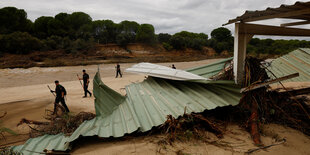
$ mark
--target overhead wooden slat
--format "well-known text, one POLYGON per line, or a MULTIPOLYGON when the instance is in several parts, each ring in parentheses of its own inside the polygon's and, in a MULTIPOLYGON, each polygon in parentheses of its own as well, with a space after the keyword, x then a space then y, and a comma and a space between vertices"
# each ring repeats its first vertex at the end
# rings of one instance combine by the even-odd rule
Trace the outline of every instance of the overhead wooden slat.
POLYGON ((239 33, 243 34, 262 35, 267 35, 286 36, 305 36, 309 37, 310 35, 310 29, 292 28, 275 26, 271 26, 254 24, 239 23, 239 33))
POLYGON ((288 17, 283 17, 281 18, 288 19, 293 19, 306 20, 310 20, 310 16, 308 13, 307 15, 303 15, 288 17))
POLYGON ((310 24, 310 21, 300 21, 298 22, 284 23, 280 25, 281 27, 292 26, 302 25, 306 24, 310 24))

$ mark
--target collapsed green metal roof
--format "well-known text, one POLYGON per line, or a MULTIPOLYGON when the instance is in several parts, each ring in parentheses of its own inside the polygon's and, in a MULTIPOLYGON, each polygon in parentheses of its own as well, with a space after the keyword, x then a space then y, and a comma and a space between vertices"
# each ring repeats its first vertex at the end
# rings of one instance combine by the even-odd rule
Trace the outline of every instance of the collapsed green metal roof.
POLYGON ((310 49, 308 48, 300 48, 287 54, 272 61, 270 66, 268 67, 267 68, 267 72, 269 76, 270 77, 275 78, 274 75, 278 78, 284 76, 295 73, 299 73, 299 76, 291 79, 285 80, 285 82, 309 82, 310 80, 310 49), (273 73, 268 72, 269 69, 273 73))
POLYGON ((241 96, 239 92, 240 88, 234 85, 232 81, 228 82, 226 81, 190 82, 170 80, 158 78, 150 77, 140 83, 134 83, 126 86, 127 95, 123 96, 106 86, 101 80, 99 72, 94 76, 93 89, 95 98, 96 118, 83 122, 75 132, 71 136, 67 137, 62 134, 54 135, 45 135, 40 137, 29 139, 24 145, 13 147, 13 151, 19 151, 25 154, 36 154, 33 152, 41 152, 44 150, 53 150, 64 151, 69 149, 69 143, 75 140, 80 136, 92 136, 96 135, 100 137, 121 137, 136 131, 143 132, 151 130, 154 127, 163 124, 166 120, 166 116, 169 115, 176 117, 183 116, 185 107, 187 113, 197 112, 201 112, 219 107, 232 105, 233 106, 237 105, 241 96))
MULTIPOLYGON (((176 117, 183 115, 185 106, 188 113, 195 112, 201 112, 205 110, 210 110, 219 107, 238 104, 240 97, 239 88, 234 85, 232 81, 207 81, 203 80, 183 81, 177 81, 151 77, 140 83, 136 83, 126 86, 127 95, 123 96, 108 87, 101 81, 98 71, 93 82, 94 86, 95 106, 97 117, 91 120, 84 122, 72 135, 67 137, 62 134, 54 135, 46 135, 30 139, 23 145, 13 147, 13 150, 21 152, 25 154, 36 154, 46 150, 53 150, 64 151, 70 149, 70 142, 74 141, 80 136, 92 136, 96 135, 100 137, 120 137, 136 131, 144 132, 149 130, 153 127, 160 125, 165 122, 167 114, 176 117)), ((286 81, 310 81, 310 49, 306 48, 301 48, 274 60, 268 68, 276 77, 280 77, 298 72, 300 76, 286 81)), ((229 58, 217 62, 199 67, 191 68, 186 71, 208 78, 218 74, 233 58, 229 58)), ((274 77, 270 72, 269 77, 274 77)))
POLYGON ((216 75, 221 71, 232 61, 233 57, 232 57, 218 61, 214 63, 209 64, 202 66, 192 68, 185 70, 187 71, 198 75, 207 78, 211 78, 211 77, 216 75))

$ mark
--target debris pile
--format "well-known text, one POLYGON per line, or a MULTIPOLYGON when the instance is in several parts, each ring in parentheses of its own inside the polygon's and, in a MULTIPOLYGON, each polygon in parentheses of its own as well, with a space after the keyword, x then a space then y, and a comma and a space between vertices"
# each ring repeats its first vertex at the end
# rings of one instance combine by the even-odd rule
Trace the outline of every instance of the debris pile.
POLYGON ((176 140, 180 140, 194 138, 199 139, 203 137, 201 131, 206 130, 213 132, 218 138, 222 138, 224 133, 224 125, 223 127, 224 122, 218 120, 207 118, 200 114, 186 114, 186 113, 181 117, 177 119, 170 115, 167 116, 167 120, 161 127, 160 125, 160 129, 166 133, 166 142, 170 144, 171 144, 176 140))
MULTIPOLYGON (((300 131, 307 135, 310 135, 310 119, 309 115, 310 111, 310 107, 305 103, 310 102, 302 94, 310 93, 310 89, 306 88, 295 90, 288 90, 283 86, 286 91, 279 92, 278 90, 271 90, 267 84, 266 86, 244 92, 238 106, 229 106, 223 107, 197 114, 193 113, 189 114, 184 113, 184 115, 176 119, 170 115, 167 116, 167 120, 161 127, 163 131, 167 134, 166 141, 171 144, 174 140, 186 137, 190 135, 194 138, 201 139, 201 132, 206 130, 212 132, 220 138, 224 135, 226 126, 229 123, 235 123, 249 131, 255 144, 259 146, 263 145, 260 139, 261 127, 263 124, 270 123, 275 123, 291 127, 300 131)), ((251 86, 261 84, 270 80, 265 69, 261 64, 259 59, 248 57, 246 60, 245 73, 246 71, 243 87, 251 88, 251 86)), ((219 79, 223 80, 226 78, 231 79, 231 69, 226 71, 228 73, 223 73, 219 79)))
POLYGON ((75 115, 71 113, 63 113, 60 115, 52 115, 47 113, 45 117, 47 121, 45 122, 30 120, 24 118, 16 125, 18 126, 23 124, 27 124, 30 128, 31 129, 30 136, 32 138, 41 136, 45 134, 54 135, 61 133, 63 133, 68 136, 70 136, 84 121, 89 120, 90 120, 96 117, 96 115, 92 113, 88 112, 81 112, 75 115))
POLYGON ((255 144, 260 145, 261 143, 259 133, 259 126, 264 123, 272 123, 270 122, 278 123, 292 127, 301 131, 308 135, 309 135, 310 128, 309 106, 305 105, 306 100, 301 98, 296 98, 292 93, 288 95, 284 93, 280 94, 279 92, 270 90, 268 85, 264 86, 263 84, 269 81, 269 78, 266 71, 265 67, 261 65, 262 60, 257 59, 255 58, 249 57, 246 59, 245 74, 245 80, 243 86, 246 87, 251 88, 252 85, 257 85, 261 84, 265 87, 257 87, 257 89, 253 89, 243 93, 243 97, 241 98, 239 106, 243 107, 243 113, 247 115, 248 120, 246 126, 249 129, 255 144))

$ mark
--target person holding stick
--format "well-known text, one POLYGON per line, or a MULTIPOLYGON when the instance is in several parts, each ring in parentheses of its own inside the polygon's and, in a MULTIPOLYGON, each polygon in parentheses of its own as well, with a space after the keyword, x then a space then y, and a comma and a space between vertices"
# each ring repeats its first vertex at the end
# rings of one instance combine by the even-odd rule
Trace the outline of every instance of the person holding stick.
POLYGON ((49 90, 53 93, 55 92, 56 94, 54 105, 54 107, 53 116, 56 112, 56 108, 57 108, 56 104, 59 104, 60 101, 63 107, 64 107, 66 112, 69 112, 69 110, 65 102, 65 99, 64 98, 67 93, 66 92, 65 88, 61 85, 60 85, 58 80, 56 80, 55 83, 56 87, 54 92, 53 90, 49 90))
POLYGON ((86 70, 81 71, 83 72, 83 78, 80 78, 78 77, 79 80, 83 80, 83 84, 84 94, 83 98, 86 98, 87 96, 87 92, 90 96, 91 98, 92 94, 88 89, 88 86, 90 81, 89 80, 89 76, 86 72, 86 70))

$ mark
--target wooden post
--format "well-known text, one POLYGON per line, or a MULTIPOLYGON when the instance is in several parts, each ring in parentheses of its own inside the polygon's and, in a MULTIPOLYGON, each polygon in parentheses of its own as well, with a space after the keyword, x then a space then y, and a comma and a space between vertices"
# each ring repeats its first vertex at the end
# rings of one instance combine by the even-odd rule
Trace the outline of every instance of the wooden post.
POLYGON ((245 30, 240 31, 241 29, 245 29, 244 24, 242 23, 235 23, 235 27, 234 44, 234 59, 233 57, 234 65, 233 69, 234 73, 235 83, 238 84, 242 84, 242 83, 244 79, 244 67, 246 55, 246 46, 247 44, 253 36, 252 34, 241 33, 239 33, 244 31, 245 30))

